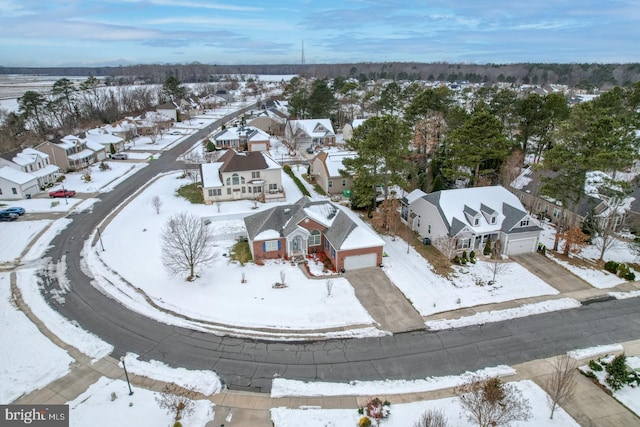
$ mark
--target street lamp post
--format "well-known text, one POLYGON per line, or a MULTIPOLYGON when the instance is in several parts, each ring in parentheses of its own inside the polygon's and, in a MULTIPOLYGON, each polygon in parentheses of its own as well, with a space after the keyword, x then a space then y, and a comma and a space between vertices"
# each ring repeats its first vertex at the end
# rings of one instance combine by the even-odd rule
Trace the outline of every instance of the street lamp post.
POLYGON ((66 191, 63 184, 62 183, 62 187, 63 195, 65 200, 65 204, 68 205, 68 200, 66 199, 68 199, 66 191))
POLYGON ((133 395, 133 391, 132 391, 128 375, 126 368, 125 362, 125 358, 124 356, 120 358, 120 360, 122 363, 126 379, 129 391, 129 396, 133 395))
POLYGON ((100 229, 98 226, 97 231, 98 235, 102 251, 105 251, 101 237, 101 234, 100 229))

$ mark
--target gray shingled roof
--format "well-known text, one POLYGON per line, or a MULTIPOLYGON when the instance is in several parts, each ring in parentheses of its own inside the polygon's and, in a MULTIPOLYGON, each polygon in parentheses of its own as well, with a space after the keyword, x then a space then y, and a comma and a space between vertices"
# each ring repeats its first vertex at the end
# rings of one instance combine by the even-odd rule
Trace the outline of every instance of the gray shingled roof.
POLYGON ((438 192, 430 193, 422 197, 422 198, 436 207, 443 222, 446 226, 451 236, 451 226, 448 222, 445 214, 441 208, 439 200, 440 200, 441 193, 439 190, 438 192))
POLYGON ((267 162, 261 152, 243 152, 239 153, 232 149, 230 149, 218 160, 223 163, 220 169, 221 172, 230 172, 254 170, 262 170, 268 168, 267 162))
MULTIPOLYGON (((257 235, 266 230, 274 230, 280 233, 280 236, 287 236, 296 229, 298 225, 307 215, 303 209, 315 205, 321 205, 331 203, 326 201, 312 201, 307 197, 302 197, 295 204, 279 206, 245 217, 244 221, 249 237, 252 241, 257 235)), ((348 236, 357 226, 353 220, 346 214, 339 209, 335 208, 336 215, 330 228, 323 230, 323 233, 332 246, 339 249, 348 236)))
POLYGON ((481 203, 480 208, 481 211, 491 215, 498 213, 493 209, 492 208, 485 205, 486 204, 481 203))
POLYGON ((449 229, 449 234, 450 236, 454 236, 456 235, 463 229, 467 226, 466 224, 454 217, 452 221, 452 225, 449 229))
POLYGON ((324 232, 326 238, 334 248, 341 248, 342 244, 351 232, 356 228, 356 224, 351 219, 348 215, 339 210, 330 228, 324 232))
MULTIPOLYGON (((501 230, 507 234, 514 231, 513 227, 518 224, 521 220, 527 216, 527 213, 516 208, 504 202, 502 208, 502 213, 505 215, 505 219, 503 221, 501 230)), ((529 231, 541 229, 537 226, 531 226, 526 228, 518 228, 517 232, 529 231)))

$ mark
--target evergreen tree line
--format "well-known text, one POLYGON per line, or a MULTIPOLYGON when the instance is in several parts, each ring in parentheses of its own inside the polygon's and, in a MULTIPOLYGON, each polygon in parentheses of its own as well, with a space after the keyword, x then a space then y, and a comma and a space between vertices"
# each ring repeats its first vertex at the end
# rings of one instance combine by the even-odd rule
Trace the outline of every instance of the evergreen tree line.
POLYGON ((351 202, 357 207, 372 209, 380 197, 389 198, 388 189, 396 185, 408 191, 418 188, 428 192, 460 187, 499 185, 507 187, 516 177, 524 163, 535 163, 537 169, 550 171, 543 180, 541 193, 561 202, 563 209, 574 209, 583 197, 587 171, 605 171, 612 179, 606 185, 609 191, 623 191, 631 185, 622 178, 622 173, 630 169, 640 158, 640 139, 637 132, 640 127, 640 81, 626 88, 616 87, 588 101, 570 106, 567 97, 558 91, 541 95, 535 92, 522 95, 508 88, 486 86, 476 90, 456 93, 446 86, 428 87, 409 85, 402 87, 394 82, 372 89, 345 79, 321 80, 295 78, 284 88, 293 117, 310 118, 331 117, 338 127, 353 118, 348 111, 370 118, 354 130, 352 139, 346 142, 346 149, 358 151, 358 157, 344 162, 346 175, 355 176, 351 202))

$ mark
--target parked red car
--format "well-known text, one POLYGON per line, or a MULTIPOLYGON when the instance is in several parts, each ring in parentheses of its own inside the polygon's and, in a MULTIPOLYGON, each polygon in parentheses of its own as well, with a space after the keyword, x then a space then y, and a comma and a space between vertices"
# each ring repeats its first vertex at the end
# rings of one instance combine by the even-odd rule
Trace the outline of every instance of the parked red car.
POLYGON ((52 198, 65 198, 72 197, 76 195, 76 191, 70 190, 57 190, 49 192, 49 196, 52 198))

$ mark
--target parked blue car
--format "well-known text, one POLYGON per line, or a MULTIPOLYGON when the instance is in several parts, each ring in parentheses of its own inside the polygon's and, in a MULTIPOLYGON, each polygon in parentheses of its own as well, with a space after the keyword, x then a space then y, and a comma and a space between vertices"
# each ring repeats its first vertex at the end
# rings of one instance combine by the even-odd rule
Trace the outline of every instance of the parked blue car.
POLYGON ((8 208, 2 209, 3 212, 9 212, 14 213, 20 216, 23 216, 21 215, 25 214, 25 209, 21 207, 10 207, 8 208))

